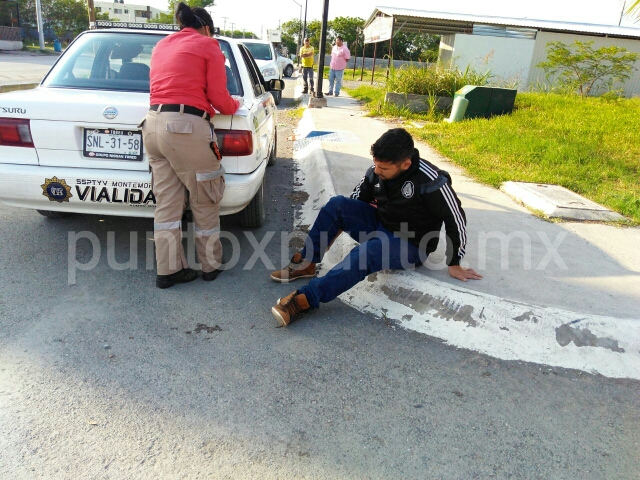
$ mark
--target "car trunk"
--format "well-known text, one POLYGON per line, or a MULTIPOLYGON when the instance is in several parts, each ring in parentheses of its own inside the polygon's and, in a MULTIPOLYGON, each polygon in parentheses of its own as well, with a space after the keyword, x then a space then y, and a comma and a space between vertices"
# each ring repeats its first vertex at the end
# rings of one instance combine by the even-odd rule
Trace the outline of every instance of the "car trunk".
MULTIPOLYGON (((41 87, 31 91, 3 95, 2 107, 18 109, 24 114, 2 115, 30 119, 30 130, 40 166, 46 166, 143 171, 148 171, 148 160, 146 155, 135 156, 132 152, 122 154, 124 147, 116 145, 118 152, 103 143, 107 137, 116 135, 116 140, 139 139, 141 135, 137 126, 144 117, 148 109, 149 96, 141 93, 59 89, 53 88, 41 87)), ((215 115, 213 122, 217 129, 231 129, 232 118, 226 115, 215 115)), ((237 162, 234 158, 228 166, 227 171, 232 174, 237 168, 237 162)), ((5 158, 5 162, 11 159, 5 158)))

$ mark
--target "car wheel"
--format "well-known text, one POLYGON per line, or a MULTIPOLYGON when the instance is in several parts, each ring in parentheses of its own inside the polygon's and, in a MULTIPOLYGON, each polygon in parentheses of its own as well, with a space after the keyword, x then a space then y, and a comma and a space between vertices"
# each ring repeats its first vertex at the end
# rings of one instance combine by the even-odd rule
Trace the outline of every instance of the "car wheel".
POLYGON ((264 191, 264 178, 259 189, 251 201, 239 214, 239 222, 242 227, 253 228, 257 228, 263 225, 265 218, 264 191))
POLYGON ((293 73, 294 69, 292 65, 287 65, 284 71, 284 76, 289 77, 291 77, 293 73))
POLYGON ((277 127, 274 133, 274 141, 272 149, 269 156, 267 166, 272 166, 276 163, 277 147, 277 127))
POLYGON ((73 214, 74 213, 68 212, 53 211, 41 210, 36 210, 39 214, 48 218, 64 218, 69 216, 73 214))
POLYGON ((279 105, 282 97, 282 91, 273 91, 272 93, 276 105, 279 105))

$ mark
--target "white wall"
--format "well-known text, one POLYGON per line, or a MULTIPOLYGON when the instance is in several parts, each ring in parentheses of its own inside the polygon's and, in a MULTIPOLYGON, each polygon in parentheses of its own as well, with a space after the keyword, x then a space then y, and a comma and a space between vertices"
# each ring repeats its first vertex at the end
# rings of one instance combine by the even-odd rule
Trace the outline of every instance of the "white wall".
POLYGON ((491 82, 512 88, 516 87, 520 90, 526 88, 530 72, 532 58, 536 41, 532 39, 523 39, 489 36, 462 34, 456 34, 453 55, 453 64, 463 71, 469 65, 477 71, 483 73, 490 70, 492 75, 491 82))
POLYGON ((23 42, 21 41, 16 41, 0 40, 0 51, 5 50, 22 50, 23 46, 23 42))

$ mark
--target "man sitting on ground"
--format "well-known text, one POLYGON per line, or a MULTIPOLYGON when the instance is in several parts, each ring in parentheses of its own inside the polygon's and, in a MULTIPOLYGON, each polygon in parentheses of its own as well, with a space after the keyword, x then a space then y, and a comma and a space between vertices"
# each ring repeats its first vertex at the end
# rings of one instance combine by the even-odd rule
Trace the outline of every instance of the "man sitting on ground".
POLYGON ((371 274, 384 269, 408 269, 425 262, 428 255, 437 249, 441 227, 444 223, 447 242, 447 262, 449 275, 460 280, 481 279, 481 275, 470 268, 465 269, 459 264, 464 255, 467 238, 465 213, 457 196, 452 188, 450 174, 421 158, 411 136, 406 130, 400 128, 387 131, 370 147, 374 164, 367 171, 349 199, 343 196, 333 197, 319 212, 302 251, 295 254, 287 267, 271 274, 273 280, 285 283, 301 278, 311 278, 316 276, 316 265, 337 236, 344 231, 361 244, 352 249, 349 254, 323 277, 314 278, 305 286, 278 300, 271 311, 281 326, 286 326, 299 314, 332 300, 371 274))

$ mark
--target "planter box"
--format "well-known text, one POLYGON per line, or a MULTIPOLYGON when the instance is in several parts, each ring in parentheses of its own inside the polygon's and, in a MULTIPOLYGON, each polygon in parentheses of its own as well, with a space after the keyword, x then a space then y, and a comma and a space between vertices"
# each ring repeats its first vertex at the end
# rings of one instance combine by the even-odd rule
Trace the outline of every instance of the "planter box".
MULTIPOLYGON (((390 103, 398 106, 399 107, 406 107, 411 111, 415 113, 423 113, 429 111, 429 96, 425 95, 407 94, 402 93, 388 92, 385 96, 385 103, 390 103)), ((440 111, 446 111, 450 109, 453 101, 453 97, 436 97, 436 101, 435 108, 440 111)))

